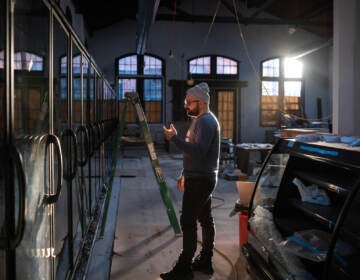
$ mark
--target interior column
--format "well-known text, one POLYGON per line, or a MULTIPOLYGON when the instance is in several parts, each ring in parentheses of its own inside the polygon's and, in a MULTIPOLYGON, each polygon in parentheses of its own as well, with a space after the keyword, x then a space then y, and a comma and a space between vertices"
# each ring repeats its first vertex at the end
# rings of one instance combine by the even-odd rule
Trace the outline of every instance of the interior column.
POLYGON ((348 0, 344 2, 343 0, 334 0, 334 31, 333 64, 333 133, 337 134, 341 136, 348 135, 360 135, 360 46, 360 19, 358 16, 360 13, 360 3, 356 0, 348 0))

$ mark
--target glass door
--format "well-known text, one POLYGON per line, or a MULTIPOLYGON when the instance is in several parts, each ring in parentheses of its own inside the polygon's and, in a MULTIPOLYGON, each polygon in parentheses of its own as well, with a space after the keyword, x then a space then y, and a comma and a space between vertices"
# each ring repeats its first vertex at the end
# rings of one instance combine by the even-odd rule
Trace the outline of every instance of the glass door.
MULTIPOLYGON (((4 146, 6 141, 5 137, 6 131, 5 126, 6 114, 5 85, 5 57, 5 35, 6 13, 6 8, 5 1, 0 1, 0 147, 4 146)), ((2 173, 0 176, 0 241, 2 245, 0 247, 0 280, 5 279, 6 266, 5 257, 5 250, 4 245, 6 238, 5 234, 3 232, 3 228, 5 224, 5 179, 2 173)))
POLYGON ((66 273, 72 270, 73 264, 73 246, 71 238, 67 238, 72 230, 71 216, 73 211, 72 207, 71 192, 71 181, 69 178, 72 172, 73 164, 72 158, 69 154, 73 148, 74 135, 70 129, 70 121, 71 108, 70 104, 71 98, 69 84, 69 70, 71 66, 69 63, 69 36, 61 22, 57 17, 53 17, 53 61, 52 68, 53 78, 52 82, 53 94, 53 133, 59 138, 61 143, 64 167, 63 170, 63 182, 60 193, 53 205, 54 214, 52 223, 53 229, 54 250, 55 262, 54 266, 56 278, 65 279, 66 275, 59 276, 59 271, 66 273))
POLYGON ((53 204, 60 191, 62 180, 62 158, 59 140, 52 132, 53 128, 52 119, 52 92, 49 87, 50 59, 49 37, 50 15, 49 9, 42 0, 17 0, 14 7, 14 56, 13 60, 14 66, 14 90, 11 99, 13 103, 13 118, 11 123, 15 145, 22 155, 26 183, 25 200, 25 227, 23 237, 19 245, 16 249, 16 278, 27 279, 53 279, 55 254, 53 235, 53 204))
POLYGON ((0 90, 0 188, 0 279, 14 279, 16 276, 16 249, 21 241, 24 232, 25 190, 25 179, 21 155, 13 142, 13 125, 14 118, 13 109, 13 96, 12 92, 13 86, 13 78, 10 70, 13 66, 12 56, 13 48, 10 27, 12 22, 10 15, 10 1, 1 1, 0 6, 0 90))

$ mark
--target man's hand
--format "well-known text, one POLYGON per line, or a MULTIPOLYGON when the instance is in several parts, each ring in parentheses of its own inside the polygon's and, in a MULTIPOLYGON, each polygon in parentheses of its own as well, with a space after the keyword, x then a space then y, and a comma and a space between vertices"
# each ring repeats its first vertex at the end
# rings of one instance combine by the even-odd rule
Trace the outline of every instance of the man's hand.
POLYGON ((177 132, 174 126, 172 125, 174 124, 170 124, 169 128, 166 128, 164 125, 163 128, 164 133, 166 140, 170 141, 169 140, 174 136, 177 135, 177 132))

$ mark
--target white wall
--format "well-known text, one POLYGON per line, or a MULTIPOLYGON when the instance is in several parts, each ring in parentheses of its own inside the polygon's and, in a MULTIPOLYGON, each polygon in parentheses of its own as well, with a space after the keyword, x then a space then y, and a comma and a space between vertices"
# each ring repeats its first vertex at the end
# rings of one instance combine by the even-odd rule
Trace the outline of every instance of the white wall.
MULTIPOLYGON (((240 81, 248 81, 248 86, 242 89, 241 98, 241 142, 260 142, 265 141, 265 132, 269 127, 259 127, 259 84, 258 75, 252 68, 251 63, 258 73, 260 61, 277 56, 292 56, 324 44, 325 40, 300 29, 290 36, 287 26, 271 26, 255 25, 241 26, 242 33, 245 43, 241 39, 239 28, 236 24, 223 24, 215 23, 209 33, 209 24, 197 23, 155 22, 150 31, 147 52, 166 58, 167 80, 186 78, 186 67, 185 63, 187 59, 195 56, 207 54, 217 54, 231 57, 240 61, 240 81), (175 56, 172 60, 167 58, 170 48, 175 56)), ((126 21, 98 31, 89 40, 89 52, 94 56, 95 60, 104 73, 109 82, 114 83, 114 76, 115 58, 126 53, 136 51, 136 21, 126 21)), ((331 115, 331 90, 329 76, 331 65, 330 57, 331 47, 323 47, 302 58, 304 66, 306 113, 309 119, 317 117, 316 106, 316 98, 321 97, 323 116, 331 115)), ((171 100, 171 93, 168 87, 166 100, 171 100)))

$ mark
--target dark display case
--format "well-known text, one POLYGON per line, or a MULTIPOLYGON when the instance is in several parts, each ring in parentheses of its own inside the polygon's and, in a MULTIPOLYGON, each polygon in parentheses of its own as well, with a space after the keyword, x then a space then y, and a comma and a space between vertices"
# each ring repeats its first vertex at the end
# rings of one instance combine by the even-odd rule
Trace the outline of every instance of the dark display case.
POLYGON ((242 247, 242 251, 247 260, 250 274, 256 279, 360 279, 360 202, 360 148, 340 143, 332 143, 320 142, 304 143, 288 139, 280 139, 274 146, 265 161, 256 182, 249 207, 248 232, 248 241, 242 247))

